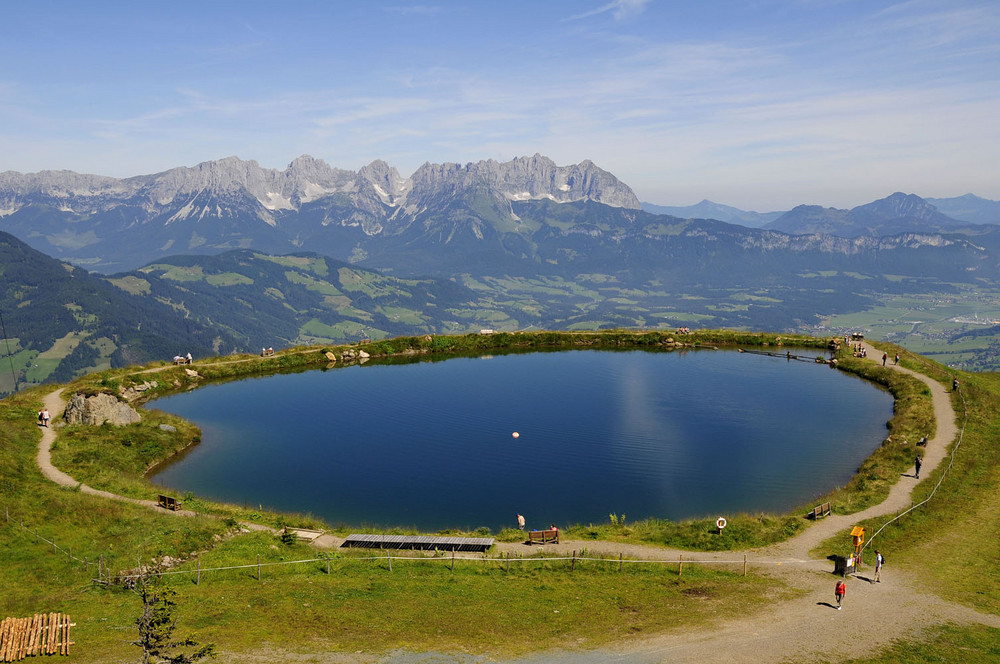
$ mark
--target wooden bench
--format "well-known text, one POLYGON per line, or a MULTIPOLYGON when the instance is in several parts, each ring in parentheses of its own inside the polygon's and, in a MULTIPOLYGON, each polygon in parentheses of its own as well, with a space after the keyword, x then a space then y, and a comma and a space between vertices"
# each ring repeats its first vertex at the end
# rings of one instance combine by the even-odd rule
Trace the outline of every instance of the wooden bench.
POLYGON ((831 503, 828 502, 815 507, 812 511, 807 514, 807 517, 815 520, 832 514, 831 503))
POLYGON ((179 510, 182 506, 182 502, 173 497, 164 495, 158 495, 158 506, 175 511, 179 510))
POLYGON ((190 360, 185 357, 175 357, 172 362, 176 365, 186 365, 191 364, 191 360, 190 360))
POLYGON ((528 531, 528 544, 530 545, 535 543, 543 545, 549 543, 559 544, 559 531, 550 529, 548 530, 536 530, 528 531))

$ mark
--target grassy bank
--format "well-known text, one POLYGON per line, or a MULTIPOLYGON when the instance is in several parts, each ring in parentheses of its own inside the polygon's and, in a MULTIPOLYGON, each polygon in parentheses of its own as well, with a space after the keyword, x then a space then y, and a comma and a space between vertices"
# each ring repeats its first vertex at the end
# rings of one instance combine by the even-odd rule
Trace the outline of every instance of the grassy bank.
POLYGON ((265 565, 317 557, 317 550, 300 545, 287 546, 271 533, 238 533, 229 519, 183 518, 58 487, 42 478, 33 461, 40 433, 33 420, 41 390, 18 394, 0 403, 0 424, 6 434, 0 442, 0 508, 13 519, 0 521, 0 615, 25 616, 42 611, 68 612, 76 622, 74 661, 91 662, 134 661, 132 624, 141 609, 133 592, 91 583, 99 558, 112 573, 170 555, 183 561, 172 569, 189 573, 168 577, 167 583, 178 590, 178 615, 182 632, 195 631, 201 641, 214 641, 228 657, 262 646, 305 652, 323 650, 375 652, 402 647, 517 655, 536 648, 598 646, 627 636, 693 626, 750 611, 768 601, 780 600, 789 592, 773 582, 727 570, 686 567, 682 577, 676 564, 626 566, 619 572, 616 562, 512 561, 508 570, 503 560, 458 561, 453 572, 442 557, 409 563, 397 561, 391 571, 386 559, 367 560, 364 553, 334 554, 329 575, 322 560, 296 565, 265 565), (260 582, 253 568, 208 572, 209 568, 251 565, 259 558, 265 566, 260 582), (194 584, 198 564, 206 571, 199 584, 194 584))
MULTIPOLYGON (((894 642, 888 650, 878 656, 846 660, 835 660, 840 664, 926 664, 930 662, 974 664, 988 664, 1000 661, 1000 630, 979 625, 966 627, 959 627, 952 625, 943 625, 924 635, 919 642, 901 640, 894 642)), ((831 664, 835 663, 830 660, 822 660, 831 664)))
MULTIPOLYGON (((137 561, 168 555, 182 560, 168 583, 178 590, 181 632, 192 631, 230 655, 262 646, 295 652, 413 649, 520 655, 531 649, 596 647, 633 635, 696 627, 748 612, 790 594, 777 582, 732 570, 686 566, 681 576, 676 564, 617 568, 615 563, 526 562, 458 561, 453 573, 442 558, 393 565, 355 553, 334 556, 329 576, 324 561, 264 567, 259 582, 254 567, 207 573, 196 586, 194 570, 252 564, 259 555, 263 564, 313 559, 317 551, 300 545, 286 546, 274 535, 236 532, 234 518, 275 524, 294 519, 296 525, 308 525, 308 518, 265 513, 188 498, 184 505, 224 517, 183 519, 57 487, 42 478, 33 461, 39 435, 34 419, 42 397, 51 388, 30 390, 0 402, 0 509, 9 508, 15 522, 0 522, 0 614, 22 617, 40 611, 66 611, 77 623, 75 661, 134 661, 132 624, 140 609, 133 593, 91 584, 93 574, 63 552, 92 561, 103 555, 112 571, 133 568, 137 561), (60 552, 34 538, 34 531, 59 543, 60 552)), ((908 518, 883 540, 894 569, 927 569, 925 583, 942 594, 997 614, 997 545, 982 542, 981 532, 998 532, 999 465, 988 447, 1000 432, 994 420, 1000 404, 1000 381, 994 376, 962 376, 964 393, 977 415, 962 447, 971 451, 968 468, 954 471, 948 501, 935 499, 933 516, 908 518), (956 576, 955 564, 969 566, 956 576)), ((157 490, 140 479, 148 464, 197 438, 197 429, 148 410, 142 424, 102 433, 103 427, 60 429, 57 465, 89 483, 104 483, 132 496, 154 497, 157 490)), ((186 389, 207 380, 327 365, 326 350, 341 358, 341 347, 284 352, 272 358, 233 357, 193 365, 198 378, 173 365, 153 374, 134 368, 89 376, 70 386, 70 390, 109 392, 155 379, 160 390, 186 389)), ((425 352, 423 344, 439 344, 456 354, 489 350, 476 345, 495 338, 525 350, 567 347, 626 348, 625 339, 642 339, 647 347, 668 349, 671 335, 603 333, 562 335, 474 335, 375 342, 363 347, 374 356, 387 358, 425 352)), ((677 522, 651 521, 573 527, 567 537, 678 545, 685 548, 716 548, 708 521, 677 522)), ((890 436, 904 448, 928 432, 924 387, 876 374, 898 398, 890 436)), ((742 516, 729 519, 729 549, 782 540, 806 523, 800 514, 785 516, 742 516)), ((896 447, 884 446, 876 454, 884 454, 861 485, 847 486, 830 495, 857 510, 889 488, 893 465, 904 462, 896 447)), ((692 345, 776 345, 776 336, 714 333, 683 339, 692 345)), ((950 373, 918 357, 904 357, 904 363, 950 381, 950 373)), ((942 644, 984 638, 973 629, 937 637, 942 644)), ((861 373, 875 367, 868 363, 846 369, 861 373)), ((803 340, 784 337, 782 343, 803 346, 803 340)), ((810 340, 819 355, 825 340, 810 340)))
MULTIPOLYGON (((785 347, 814 349, 818 358, 826 355, 828 339, 723 330, 705 330, 683 335, 666 332, 553 332, 404 337, 369 343, 350 350, 363 350, 376 362, 437 359, 487 352, 530 352, 572 349, 644 349, 668 352, 704 348, 748 348, 778 352, 785 347)), ((138 498, 154 499, 163 489, 149 485, 141 476, 154 460, 168 457, 199 439, 196 430, 159 411, 147 411, 143 422, 125 427, 67 427, 65 439, 53 453, 56 465, 87 485, 138 498), (177 429, 172 434, 163 433, 163 424, 177 429)), ((715 516, 678 522, 652 518, 638 522, 568 525, 567 537, 659 545, 694 550, 726 550, 764 546, 785 540, 807 524, 802 515, 813 506, 805 504, 790 515, 730 514, 725 538, 713 536, 715 516)), ((897 444, 884 446, 873 454, 851 484, 821 499, 833 501, 838 512, 854 512, 882 500, 906 463, 912 444, 934 426, 925 419, 930 399, 920 381, 840 354, 843 368, 887 387, 896 397, 896 412, 891 423, 897 444)), ((343 365, 346 347, 289 349, 270 358, 240 356, 197 363, 189 367, 161 366, 159 370, 104 372, 83 378, 67 388, 67 393, 117 393, 123 389, 156 381, 141 400, 179 390, 190 389, 209 380, 231 380, 268 371, 300 371, 319 365, 343 365)), ((235 505, 213 503, 189 494, 184 497, 186 508, 279 526, 289 523, 304 527, 323 527, 343 535, 347 533, 306 515, 278 515, 235 505)), ((514 541, 521 536, 516 530, 496 534, 501 541, 514 541)))
MULTIPOLYGON (((914 503, 922 502, 947 472, 932 500, 883 530, 873 544, 904 567, 911 565, 924 571, 927 576, 921 582, 932 592, 989 613, 1000 614, 1000 576, 996 563, 1000 558, 1000 538, 995 536, 1000 530, 1000 447, 995 443, 1000 437, 1000 377, 995 374, 971 374, 963 376, 960 394, 953 397, 960 416, 957 424, 965 426, 951 469, 947 471, 949 459, 923 480, 914 493, 914 503)), ((822 552, 842 552, 848 535, 843 534, 824 544, 822 552)), ((872 535, 887 522, 887 517, 860 522, 872 535)))
MULTIPOLYGON (((901 473, 912 465, 914 457, 921 449, 918 444, 922 437, 933 437, 936 430, 931 393, 927 386, 917 378, 867 360, 856 359, 843 352, 839 361, 840 368, 861 378, 883 386, 894 396, 894 416, 887 422, 888 434, 882 445, 863 462, 848 484, 820 498, 817 502, 831 502, 836 513, 843 514, 856 513, 885 500, 891 488, 898 480, 901 473)), ((848 417, 848 413, 836 415, 848 417)))
POLYGON ((142 400, 179 390, 186 390, 210 380, 222 380, 351 364, 353 360, 345 358, 345 352, 364 352, 371 361, 405 360, 417 356, 444 360, 451 356, 475 354, 487 352, 522 352, 577 349, 623 349, 676 350, 739 346, 776 349, 781 346, 813 348, 822 356, 827 340, 801 335, 781 335, 723 330, 701 330, 694 333, 682 335, 659 331, 553 332, 504 332, 481 334, 399 337, 353 346, 296 347, 277 352, 274 356, 240 355, 200 359, 190 366, 159 362, 142 367, 109 370, 87 375, 72 382, 66 391, 91 395, 101 393, 118 394, 123 389, 155 380, 156 386, 147 390, 142 400))

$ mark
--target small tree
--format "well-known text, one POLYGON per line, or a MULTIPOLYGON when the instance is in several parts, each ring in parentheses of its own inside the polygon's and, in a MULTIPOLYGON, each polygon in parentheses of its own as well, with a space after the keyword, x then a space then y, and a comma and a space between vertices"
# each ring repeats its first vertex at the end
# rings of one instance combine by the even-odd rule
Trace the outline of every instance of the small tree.
POLYGON ((143 602, 143 614, 135 621, 140 638, 132 644, 143 649, 142 664, 191 664, 204 658, 214 656, 215 652, 214 643, 201 646, 191 636, 178 640, 173 640, 173 633, 176 627, 176 620, 173 616, 176 592, 147 576, 143 576, 138 579, 136 590, 143 602), (193 649, 193 651, 177 651, 181 648, 193 649))

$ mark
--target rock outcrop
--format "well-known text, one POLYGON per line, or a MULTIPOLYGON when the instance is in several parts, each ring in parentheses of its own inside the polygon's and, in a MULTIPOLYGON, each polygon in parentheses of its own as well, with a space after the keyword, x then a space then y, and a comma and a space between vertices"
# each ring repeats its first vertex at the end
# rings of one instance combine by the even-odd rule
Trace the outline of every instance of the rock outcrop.
POLYGON ((64 418, 68 424, 81 424, 98 426, 106 422, 119 426, 140 422, 141 418, 140 414, 129 405, 108 394, 102 394, 86 397, 78 393, 73 396, 66 408, 64 418))
POLYGON ((143 383, 126 388, 121 391, 121 397, 127 402, 131 402, 144 395, 146 391, 158 387, 158 381, 144 381, 143 383))

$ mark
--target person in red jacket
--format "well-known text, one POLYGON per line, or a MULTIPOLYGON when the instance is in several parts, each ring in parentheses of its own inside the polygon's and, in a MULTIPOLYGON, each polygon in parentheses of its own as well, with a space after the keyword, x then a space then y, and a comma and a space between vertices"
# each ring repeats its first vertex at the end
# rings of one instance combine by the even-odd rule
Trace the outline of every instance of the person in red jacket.
POLYGON ((835 589, 835 594, 837 602, 837 610, 841 610, 842 606, 842 600, 846 592, 846 581, 842 579, 837 582, 835 589))

